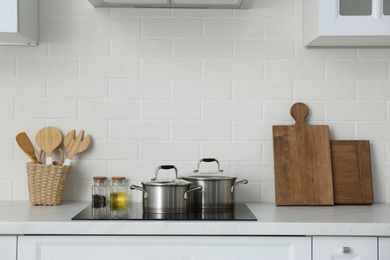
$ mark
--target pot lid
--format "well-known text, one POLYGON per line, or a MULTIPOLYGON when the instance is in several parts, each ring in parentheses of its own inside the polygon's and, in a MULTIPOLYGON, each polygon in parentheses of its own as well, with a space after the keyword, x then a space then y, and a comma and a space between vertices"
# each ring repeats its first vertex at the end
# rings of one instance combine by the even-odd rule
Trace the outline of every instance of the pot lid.
POLYGON ((197 169, 190 173, 183 176, 181 176, 181 178, 191 180, 216 180, 214 181, 221 180, 229 180, 236 179, 236 177, 232 175, 224 173, 222 169, 220 169, 220 164, 218 160, 214 158, 203 158, 198 161, 197 169), (203 162, 216 162, 217 164, 218 170, 214 172, 203 172, 199 170, 200 164, 203 162))
POLYGON ((142 185, 151 186, 186 186, 191 185, 191 182, 186 181, 178 178, 178 172, 176 167, 172 165, 162 165, 158 167, 157 168, 155 172, 155 177, 153 178, 149 181, 144 181, 143 180, 142 185), (171 179, 157 178, 158 177, 158 173, 160 169, 165 170, 175 169, 175 179, 171 179))

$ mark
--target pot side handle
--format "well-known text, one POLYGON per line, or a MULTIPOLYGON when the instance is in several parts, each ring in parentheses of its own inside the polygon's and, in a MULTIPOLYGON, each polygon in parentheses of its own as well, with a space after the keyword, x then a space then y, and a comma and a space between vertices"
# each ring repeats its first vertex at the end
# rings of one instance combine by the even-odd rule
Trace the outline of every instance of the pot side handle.
POLYGON ((236 182, 231 188, 231 192, 234 193, 235 191, 235 187, 242 184, 248 184, 248 180, 247 179, 243 179, 243 180, 236 182))
POLYGON ((202 186, 196 186, 188 190, 184 193, 184 198, 186 201, 188 197, 187 193, 188 193, 198 190, 202 190, 202 186))
POLYGON ((135 185, 131 185, 130 188, 132 190, 138 190, 143 192, 144 194, 144 199, 147 199, 148 197, 147 191, 145 191, 142 187, 135 185))

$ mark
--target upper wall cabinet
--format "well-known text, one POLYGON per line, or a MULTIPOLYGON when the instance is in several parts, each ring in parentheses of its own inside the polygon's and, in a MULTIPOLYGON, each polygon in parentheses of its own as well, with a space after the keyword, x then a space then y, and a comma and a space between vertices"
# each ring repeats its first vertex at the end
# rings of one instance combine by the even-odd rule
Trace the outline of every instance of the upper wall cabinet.
POLYGON ((38 0, 0 0, 0 45, 36 45, 38 42, 38 0))
POLYGON ((390 46, 390 0, 304 0, 304 42, 305 46, 390 46))
POLYGON ((158 8, 162 7, 169 8, 203 8, 226 9, 249 9, 253 1, 254 0, 88 0, 92 5, 96 7, 128 7, 132 8, 137 7, 151 7, 158 8))

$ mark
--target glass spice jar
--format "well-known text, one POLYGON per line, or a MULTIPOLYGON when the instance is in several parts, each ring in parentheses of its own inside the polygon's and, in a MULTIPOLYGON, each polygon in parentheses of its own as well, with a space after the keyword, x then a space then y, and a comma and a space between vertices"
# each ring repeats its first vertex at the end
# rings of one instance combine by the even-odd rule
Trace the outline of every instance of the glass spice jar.
POLYGON ((110 210, 113 211, 125 211, 127 207, 128 199, 128 195, 126 181, 125 177, 113 177, 111 178, 110 197, 110 210))
POLYGON ((101 176, 96 176, 92 178, 94 182, 92 188, 92 214, 94 218, 102 218, 105 216, 107 205, 107 185, 106 183, 107 177, 101 176))

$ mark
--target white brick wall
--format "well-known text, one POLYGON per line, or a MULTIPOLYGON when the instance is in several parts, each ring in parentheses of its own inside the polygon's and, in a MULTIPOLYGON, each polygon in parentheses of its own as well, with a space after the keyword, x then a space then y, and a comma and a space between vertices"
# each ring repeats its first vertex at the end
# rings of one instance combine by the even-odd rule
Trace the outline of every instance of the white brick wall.
MULTIPOLYGON (((72 129, 83 129, 92 136, 92 145, 86 152, 75 157, 73 169, 64 194, 64 199, 88 201, 92 177, 98 175, 125 175, 132 184, 151 178, 157 165, 174 163, 182 174, 193 170, 201 157, 216 157, 221 161, 223 169, 251 182, 237 189, 237 199, 241 201, 274 202, 272 125, 294 123, 289 113, 291 105, 298 101, 306 103, 310 109, 310 123, 329 125, 331 139, 367 139, 371 141, 372 167, 376 202, 390 202, 390 48, 304 48, 303 43, 303 0, 255 0, 251 10, 221 10, 93 8, 87 0, 40 0, 40 42, 38 46, 0 46, 0 193, 0 200, 28 200, 27 178, 24 165, 29 159, 19 148, 14 139, 19 132, 25 131, 33 141, 38 130, 49 125, 58 127, 64 135, 72 129)), ((131 191, 131 201, 141 201, 140 193, 131 191)))

